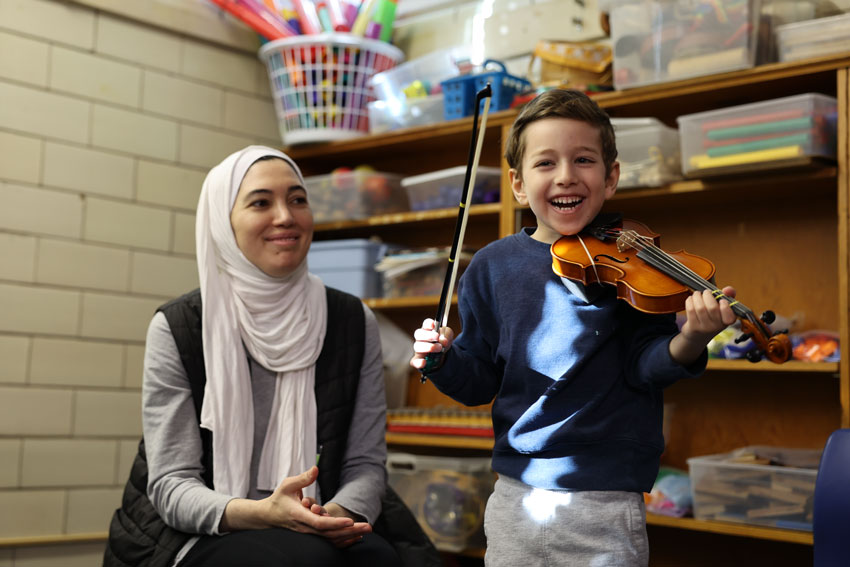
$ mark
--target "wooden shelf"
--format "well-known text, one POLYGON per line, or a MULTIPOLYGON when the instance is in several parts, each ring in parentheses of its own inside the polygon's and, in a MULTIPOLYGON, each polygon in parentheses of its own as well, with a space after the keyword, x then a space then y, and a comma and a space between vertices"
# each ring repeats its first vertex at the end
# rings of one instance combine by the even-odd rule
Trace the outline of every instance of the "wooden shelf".
POLYGON ((794 360, 779 364, 763 361, 756 363, 752 363, 744 359, 709 359, 707 369, 711 371, 743 371, 766 372, 788 372, 834 374, 839 373, 839 362, 814 362, 798 361, 794 360))
POLYGON ((434 448, 473 449, 492 450, 494 443, 493 438, 469 437, 438 435, 417 434, 386 432, 386 441, 388 445, 427 447, 434 448))
POLYGON ((26 536, 18 537, 0 538, 0 548, 37 547, 48 545, 74 544, 93 543, 105 542, 108 538, 108 532, 99 532, 95 533, 66 534, 39 536, 26 536))
POLYGON ((635 106, 650 101, 655 101, 669 104, 671 99, 679 97, 692 97, 709 93, 721 93, 730 89, 746 92, 750 97, 749 89, 763 90, 763 98, 775 98, 781 95, 764 87, 765 83, 790 80, 798 82, 804 78, 824 74, 834 87, 834 71, 850 66, 850 53, 841 53, 821 57, 791 62, 775 63, 763 65, 749 69, 691 78, 683 80, 666 82, 628 90, 600 93, 593 98, 603 107, 609 110, 627 106, 635 106))
MULTIPOLYGON (((439 304, 439 296, 413 296, 411 297, 387 298, 368 298, 363 300, 366 305, 373 309, 382 310, 392 310, 416 308, 430 308, 435 311, 439 304)), ((455 294, 452 301, 454 305, 457 301, 457 296, 455 294)))
POLYGON ((647 513, 647 524, 651 525, 736 536, 810 545, 814 544, 812 532, 765 527, 751 525, 701 520, 690 518, 677 518, 647 513))
POLYGON ((765 171, 744 175, 709 177, 677 181, 660 187, 620 189, 610 201, 614 207, 621 203, 640 200, 645 201, 686 196, 697 196, 704 195, 707 199, 728 198, 733 200, 770 198, 777 199, 777 190, 798 191, 803 183, 807 188, 818 187, 827 188, 834 192, 838 169, 832 162, 807 158, 805 163, 786 168, 772 168, 765 171))
MULTIPOLYGON (((333 231, 356 230, 368 227, 414 224, 419 225, 424 222, 434 221, 455 220, 458 213, 457 208, 404 212, 374 216, 359 220, 339 221, 317 224, 314 231, 322 233, 333 231)), ((490 215, 496 217, 499 213, 502 206, 498 203, 490 203, 471 206, 468 214, 472 217, 490 215)))

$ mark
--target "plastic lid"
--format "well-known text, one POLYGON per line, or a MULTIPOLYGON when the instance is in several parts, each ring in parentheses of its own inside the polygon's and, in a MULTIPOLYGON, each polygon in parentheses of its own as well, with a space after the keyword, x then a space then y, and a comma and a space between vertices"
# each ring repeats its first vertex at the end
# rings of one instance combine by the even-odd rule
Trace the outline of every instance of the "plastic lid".
MULTIPOLYGON (((837 36, 842 37, 848 34, 846 25, 850 24, 850 13, 849 13, 788 23, 777 26, 775 30, 777 34, 797 31, 802 30, 814 32, 816 31, 821 32, 825 31, 826 27, 834 25, 837 27, 833 30, 840 32, 837 36)), ((822 38, 811 38, 814 39, 824 39, 822 38)))
POLYGON ((628 130, 649 127, 667 127, 664 123, 653 117, 641 117, 639 118, 612 118, 611 123, 615 130, 615 131, 620 132, 628 130))
MULTIPOLYGON (((465 175, 466 170, 466 166, 458 166, 428 173, 404 178, 401 181, 401 186, 406 187, 423 183, 426 183, 451 177, 465 175)), ((501 169, 496 167, 491 167, 481 166, 477 169, 479 174, 492 175, 501 175, 501 169)))

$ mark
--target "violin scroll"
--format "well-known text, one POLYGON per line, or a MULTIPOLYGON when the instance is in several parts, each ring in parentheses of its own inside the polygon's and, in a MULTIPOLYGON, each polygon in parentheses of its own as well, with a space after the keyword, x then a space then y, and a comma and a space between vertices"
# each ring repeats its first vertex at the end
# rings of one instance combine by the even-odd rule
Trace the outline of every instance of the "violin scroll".
POLYGON ((740 318, 743 334, 734 341, 741 342, 751 338, 757 346, 745 354, 750 362, 758 362, 764 357, 775 363, 783 363, 790 359, 792 352, 792 346, 786 330, 772 333, 765 323, 772 322, 773 318, 762 315, 762 321, 755 320, 744 317, 740 318))

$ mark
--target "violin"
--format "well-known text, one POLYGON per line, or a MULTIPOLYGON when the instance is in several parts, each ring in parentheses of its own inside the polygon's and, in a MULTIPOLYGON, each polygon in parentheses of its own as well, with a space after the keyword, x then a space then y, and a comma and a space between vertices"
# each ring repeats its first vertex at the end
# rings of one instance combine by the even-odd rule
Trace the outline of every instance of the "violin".
POLYGON ((764 357, 775 363, 783 363, 791 357, 792 347, 786 331, 772 332, 769 326, 775 319, 773 311, 765 311, 760 318, 740 302, 723 294, 711 280, 715 274, 715 266, 708 259, 682 251, 666 252, 659 247, 660 237, 643 224, 633 220, 624 219, 608 222, 594 222, 579 235, 563 236, 552 245, 553 271, 560 276, 585 284, 598 283, 616 286, 618 296, 640 311, 657 314, 684 311, 686 299, 695 291, 710 290, 717 300, 726 299, 741 323, 743 333, 735 339, 736 344, 751 338, 756 346, 746 354, 747 359, 755 363, 764 357))

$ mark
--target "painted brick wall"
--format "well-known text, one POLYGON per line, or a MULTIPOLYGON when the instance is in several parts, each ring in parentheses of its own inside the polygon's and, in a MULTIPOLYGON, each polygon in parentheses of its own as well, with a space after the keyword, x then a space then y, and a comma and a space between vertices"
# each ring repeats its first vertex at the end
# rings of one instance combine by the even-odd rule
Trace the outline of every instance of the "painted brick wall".
MULTIPOLYGON (((252 48, 233 47, 234 41, 206 40, 110 14, 80 2, 52 0, 0 0, 0 542, 4 538, 105 532, 120 495, 141 433, 140 399, 143 346, 146 327, 157 305, 197 285, 193 237, 194 209, 205 172, 230 152, 251 143, 281 145, 265 70, 252 48)), ((0 567, 100 565, 103 543, 0 549, 0 567)))

